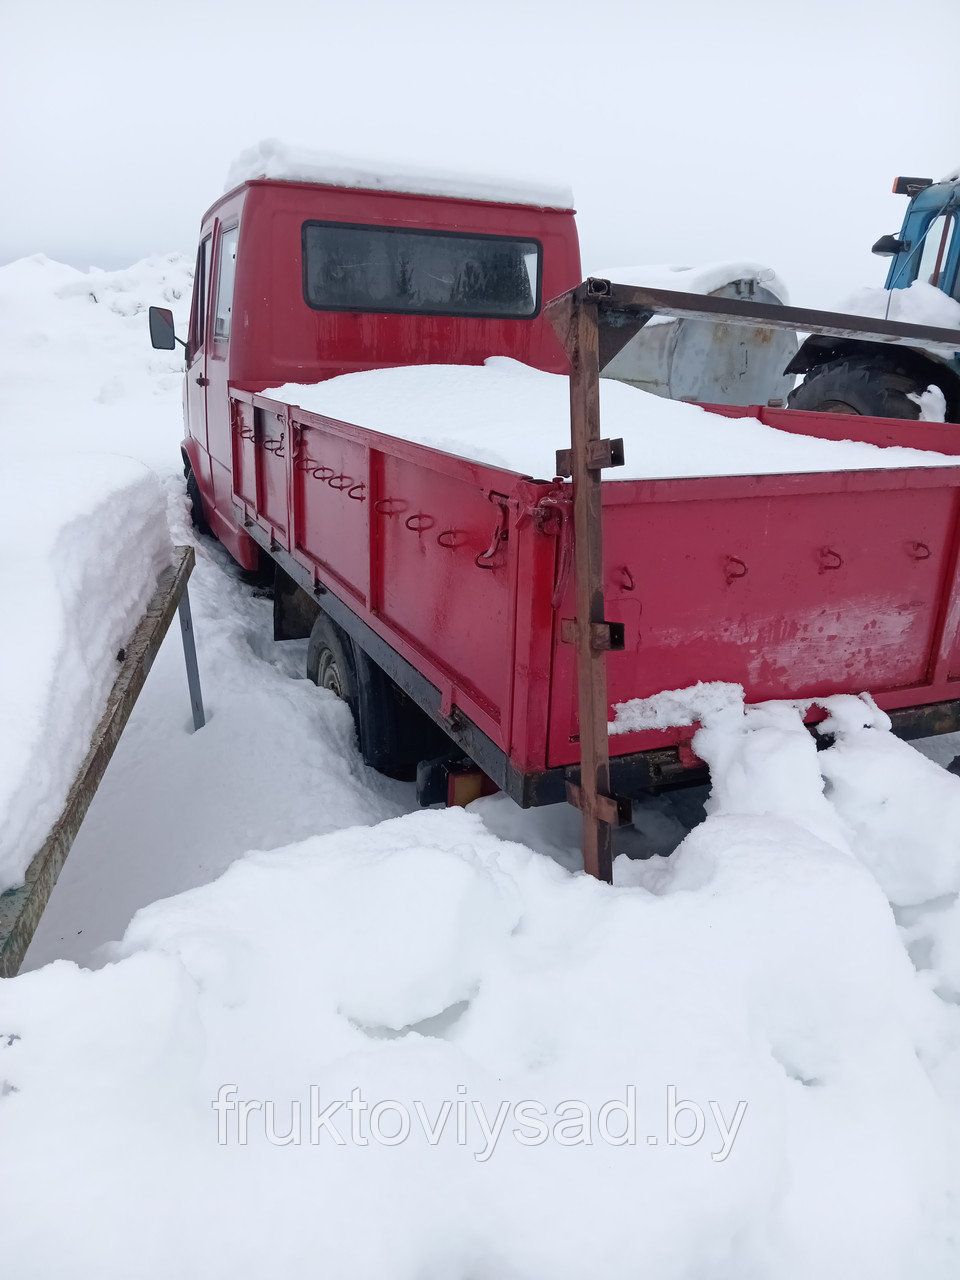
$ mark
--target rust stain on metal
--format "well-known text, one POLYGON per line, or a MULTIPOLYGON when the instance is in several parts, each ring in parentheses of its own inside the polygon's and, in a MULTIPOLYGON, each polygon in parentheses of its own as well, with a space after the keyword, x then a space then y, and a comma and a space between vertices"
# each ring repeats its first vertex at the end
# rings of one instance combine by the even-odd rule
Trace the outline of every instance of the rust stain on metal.
POLYGON ((566 620, 563 637, 576 644, 580 755, 580 786, 568 789, 568 799, 582 811, 584 868, 590 875, 612 883, 612 825, 616 820, 617 806, 610 794, 606 653, 613 641, 610 624, 605 619, 602 558, 601 467, 622 462, 622 442, 601 441, 599 390, 600 362, 598 304, 588 282, 584 298, 584 286, 558 303, 551 318, 570 357, 571 448, 558 456, 558 466, 572 474, 576 621, 566 620))

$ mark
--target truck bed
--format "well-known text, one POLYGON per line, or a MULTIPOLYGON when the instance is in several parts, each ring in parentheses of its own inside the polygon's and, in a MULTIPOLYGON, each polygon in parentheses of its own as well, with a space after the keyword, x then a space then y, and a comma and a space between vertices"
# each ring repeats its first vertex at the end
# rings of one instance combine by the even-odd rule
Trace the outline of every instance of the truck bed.
MULTIPOLYGON (((240 522, 465 748, 521 804, 562 798, 563 773, 579 759, 574 648, 561 639, 561 620, 573 617, 570 484, 540 481, 328 417, 259 394, 231 389, 234 498, 240 522)), ((960 465, 814 473, 603 481, 604 584, 608 619, 625 624, 625 648, 608 656, 609 704, 711 679, 741 683, 750 701, 868 690, 888 711, 935 707, 938 728, 953 728, 960 678, 960 465)), ((858 439, 960 455, 951 426, 778 411, 775 426, 822 439, 858 439)), ((684 730, 621 734, 611 740, 612 768, 622 787, 670 781, 683 766, 684 730)), ((557 421, 557 445, 563 445, 567 424, 557 421)), ((904 719, 915 728, 927 721, 911 712, 904 719)), ((724 410, 761 417, 774 411, 724 410)))

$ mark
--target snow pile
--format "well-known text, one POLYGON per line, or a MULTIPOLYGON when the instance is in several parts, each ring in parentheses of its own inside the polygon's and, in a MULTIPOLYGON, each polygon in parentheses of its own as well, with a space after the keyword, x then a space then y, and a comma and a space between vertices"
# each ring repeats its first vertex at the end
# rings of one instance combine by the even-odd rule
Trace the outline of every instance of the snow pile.
MULTIPOLYGON (((273 643, 273 603, 267 594, 244 585, 223 549, 206 539, 197 548, 197 566, 190 580, 190 597, 207 723, 201 733, 193 733, 178 624, 172 624, 58 881, 27 956, 25 970, 65 957, 93 967, 104 962, 98 948, 121 937, 138 908, 212 880, 250 848, 269 849, 320 834, 380 822, 416 806, 412 785, 391 781, 366 768, 358 757, 353 719, 345 703, 306 679, 306 641, 273 643)), ((179 475, 166 482, 175 496, 168 509, 176 544, 188 543, 192 536, 179 475)))
POLYGON ((960 350, 960 303, 938 288, 924 281, 916 280, 907 287, 889 290, 884 288, 864 287, 843 301, 836 309, 840 312, 953 330, 957 330, 957 345, 960 350))
POLYGON ((4 624, 3 660, 0 672, 0 892, 22 882, 23 872, 59 813, 98 722, 117 671, 116 655, 128 640, 153 592, 158 573, 172 561, 172 547, 164 516, 165 496, 159 480, 138 461, 104 455, 8 456, 0 477, 0 539, 18 551, 0 566, 0 589, 11 606, 4 624))
POLYGON ((789 300, 789 293, 784 282, 771 267, 748 261, 706 264, 697 267, 662 265, 648 265, 606 268, 588 274, 620 284, 692 293, 709 294, 739 280, 751 281, 772 293, 785 305, 789 300))
POLYGON ((919 412, 919 420, 923 421, 944 422, 946 417, 946 402, 944 394, 938 386, 931 384, 922 393, 907 393, 907 398, 918 406, 919 412))
POLYGON ((489 834, 474 814, 426 812, 240 860, 216 883, 151 907, 135 919, 112 965, 94 973, 59 964, 0 986, 0 1137, 7 1265, 32 1274, 55 1274, 68 1255, 74 1274, 108 1276, 171 1274, 421 1276, 635 1276, 638 1258, 661 1278, 716 1272, 769 1277, 947 1277, 958 1262, 950 1240, 955 1130, 930 1064, 941 1059, 951 1014, 924 986, 907 960, 883 895, 858 863, 783 814, 743 815, 727 804, 668 861, 628 867, 634 886, 611 890, 489 834), (45 1230, 48 1203, 59 1205, 57 1232, 45 1230), (577 1187, 577 1212, 557 1213, 577 1187), (236 1102, 251 1103, 241 1131, 236 1102))
POLYGON ((891 734, 889 718, 868 695, 833 695, 818 699, 745 705, 742 686, 716 681, 617 704, 610 732, 616 734, 644 729, 698 725, 691 747, 710 766, 712 793, 706 811, 786 815, 866 865, 891 903, 909 907, 960 891, 960 780, 891 734), (833 737, 833 745, 819 752, 802 718, 815 705, 829 713, 816 727, 817 734, 833 737))
MULTIPOLYGON (((305 409, 526 475, 548 478, 554 475, 556 449, 569 441, 569 381, 565 376, 538 371, 506 357, 490 357, 482 367, 423 365, 347 374, 312 385, 290 384, 263 393, 305 409)), ((691 404, 668 400, 617 382, 602 379, 600 387, 602 434, 624 439, 626 465, 609 474, 611 479, 763 474, 947 465, 958 465, 955 457, 899 447, 883 448, 859 442, 819 440, 773 429, 752 418, 727 418, 691 404)))
POLYGON ((180 254, 151 257, 122 272, 81 271, 38 255, 0 267, 0 425, 5 445, 42 450, 44 457, 94 451, 136 457, 161 473, 176 467, 182 430, 181 399, 184 369, 179 355, 150 348, 145 309, 152 303, 173 308, 179 335, 185 334, 192 278, 192 260, 180 254))
MULTIPOLYGON (((81 273, 52 262, 39 255, 15 265, 35 264, 49 270, 58 268, 71 274, 56 291, 57 297, 65 299, 77 297, 105 307, 116 314, 125 317, 144 315, 151 305, 165 305, 179 312, 185 326, 192 285, 193 261, 185 255, 184 254, 155 255, 122 270, 108 271, 93 267, 87 272, 81 273)), ((134 331, 137 338, 142 338, 142 324, 134 331)))
POLYGON ((8 552, 0 566, 0 590, 9 605, 0 678, 0 891, 17 884, 60 810, 116 675, 116 653, 127 641, 155 587, 157 573, 172 560, 164 487, 149 468, 129 455, 162 460, 164 471, 176 467, 180 378, 175 369, 153 368, 143 312, 151 300, 186 307, 190 270, 179 256, 149 259, 127 272, 80 272, 38 256, 0 268, 0 416, 5 462, 0 478, 0 529, 8 552), (161 448, 149 429, 162 420, 168 441, 161 448))
POLYGON ((830 803, 848 830, 853 851, 874 875, 889 900, 896 905, 917 905, 960 890, 960 780, 892 735, 852 720, 842 721, 834 713, 821 727, 821 731, 836 733, 835 745, 819 754, 818 761, 830 803))
POLYGON ((651 729, 662 729, 712 722, 744 713, 744 695, 741 685, 715 681, 701 682, 689 688, 665 691, 651 697, 614 704, 615 718, 608 725, 609 733, 614 735, 651 729))
POLYGON ((494 177, 431 170, 427 172, 391 161, 379 162, 289 146, 276 139, 266 139, 240 153, 230 165, 223 191, 229 191, 247 181, 261 178, 399 193, 419 194, 529 205, 563 210, 573 208, 573 193, 569 187, 494 177))
MULTIPOLYGON (((714 773, 709 816, 669 859, 617 860, 612 890, 491 832, 515 825, 572 866, 578 816, 572 809, 520 814, 501 795, 461 810, 391 817, 413 800, 408 787, 377 780, 358 763, 347 708, 301 678, 304 643, 272 645, 269 604, 232 577, 223 551, 206 544, 191 588, 209 725, 191 736, 178 635, 169 635, 47 910, 46 954, 84 954, 142 902, 227 870, 219 880, 142 910, 104 967, 89 972, 64 961, 0 984, 0 1174, 5 1266, 14 1275, 187 1276, 499 1277, 696 1276, 953 1280, 960 1268, 955 1209, 960 1192, 960 872, 954 834, 959 783, 889 736, 882 713, 857 698, 828 700, 834 745, 818 754, 796 706, 744 707, 739 687, 710 685, 662 696, 649 713, 659 725, 700 722, 695 745, 714 773)), ((174 356, 150 351, 140 306, 168 267, 139 267, 85 291, 83 275, 37 260, 2 273, 7 444, 37 434, 33 473, 13 483, 21 523, 7 538, 20 554, 50 503, 79 517, 42 556, 41 583, 8 577, 10 601, 36 592, 41 642, 60 613, 80 647, 64 678, 86 679, 84 649, 116 621, 99 617, 103 583, 82 581, 93 536, 111 547, 110 520, 142 522, 149 556, 156 482, 122 453, 178 468, 180 374, 174 356), (51 458, 61 459, 41 500, 36 486, 51 458)), ((469 375, 507 379, 503 402, 544 414, 525 369, 496 362, 469 375)), ((638 805, 637 825, 676 836, 665 809, 638 805)), ((185 536, 181 481, 168 482, 176 541, 185 536)), ((552 450, 566 432, 566 392, 550 409, 552 450)), ((481 414, 490 447, 507 449, 508 424, 494 434, 481 414)), ((464 413, 471 398, 454 379, 450 400, 464 413)), ((120 574, 133 549, 111 546, 120 574)), ((433 429, 457 436, 438 413, 433 429)))

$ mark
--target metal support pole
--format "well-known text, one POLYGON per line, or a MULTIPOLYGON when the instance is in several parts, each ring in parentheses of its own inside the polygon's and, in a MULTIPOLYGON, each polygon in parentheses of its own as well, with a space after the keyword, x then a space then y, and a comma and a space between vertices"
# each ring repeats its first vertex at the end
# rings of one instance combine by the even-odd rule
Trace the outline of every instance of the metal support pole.
POLYGON ((600 439, 598 303, 580 300, 573 305, 569 332, 571 362, 570 385, 571 425, 570 469, 572 473, 575 541, 575 570, 577 673, 581 776, 580 788, 568 787, 570 798, 582 810, 584 867, 587 873, 612 884, 612 823, 616 817, 616 804, 610 797, 607 684, 605 653, 612 641, 604 615, 601 504, 601 459, 604 443, 600 439))
POLYGON ((195 732, 205 726, 205 719, 195 641, 189 599, 188 587, 185 585, 179 601, 178 608, 189 692, 195 732))

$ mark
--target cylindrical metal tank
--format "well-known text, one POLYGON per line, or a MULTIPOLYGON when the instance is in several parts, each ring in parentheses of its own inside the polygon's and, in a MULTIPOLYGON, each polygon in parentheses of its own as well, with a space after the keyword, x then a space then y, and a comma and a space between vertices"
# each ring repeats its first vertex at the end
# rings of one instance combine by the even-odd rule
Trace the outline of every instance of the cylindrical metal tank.
MULTIPOLYGON (((733 325, 684 318, 679 320, 654 317, 603 370, 602 376, 627 383, 666 398, 727 405, 765 404, 772 400, 785 402, 796 376, 782 373, 796 352, 799 341, 794 333, 757 326, 733 325)), ((615 272, 604 272, 606 278, 621 282, 782 305, 786 300, 785 291, 769 269, 743 270, 716 286, 715 282, 722 271, 669 270, 661 268, 656 272, 628 272, 631 279, 621 280, 615 272), (697 283, 713 283, 715 287, 695 287, 697 283)))

